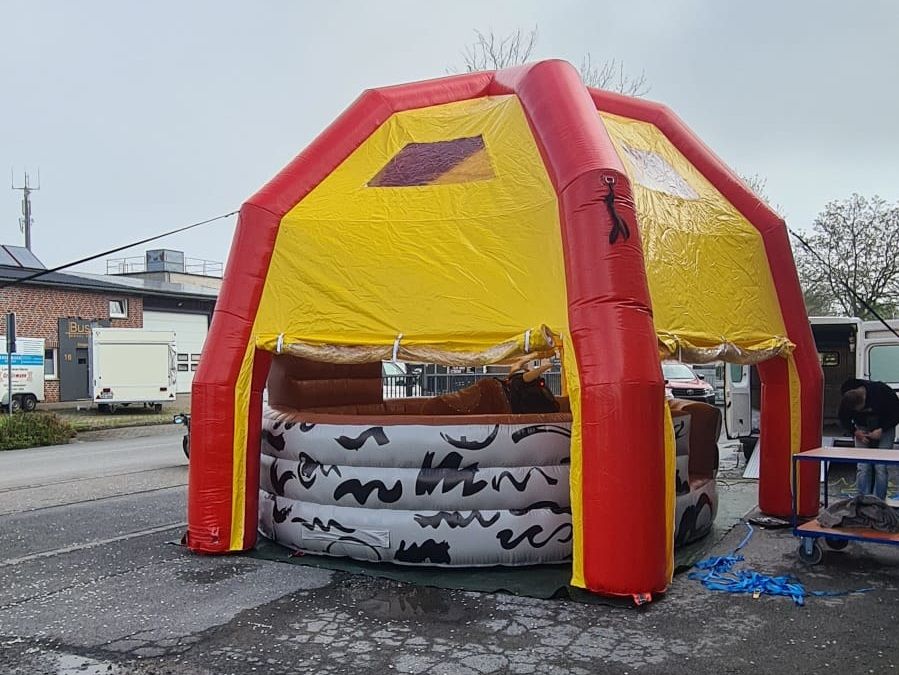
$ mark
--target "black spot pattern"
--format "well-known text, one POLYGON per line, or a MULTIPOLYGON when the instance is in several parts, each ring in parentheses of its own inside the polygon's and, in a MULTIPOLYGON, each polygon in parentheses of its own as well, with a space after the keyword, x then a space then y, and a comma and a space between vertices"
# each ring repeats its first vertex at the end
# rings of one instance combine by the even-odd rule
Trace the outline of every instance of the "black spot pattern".
POLYGON ((451 564, 451 559, 449 553, 449 543, 445 541, 437 542, 432 539, 428 539, 420 543, 411 543, 407 549, 406 545, 406 541, 402 540, 395 554, 395 559, 400 562, 417 563, 428 561, 434 564, 451 564))
POLYGON ((392 488, 387 488, 386 484, 379 480, 368 481, 364 484, 357 479, 352 479, 341 482, 334 491, 334 501, 338 503, 341 498, 348 494, 352 495, 359 504, 365 504, 368 498, 372 492, 377 491, 377 500, 383 503, 389 504, 398 501, 402 495, 402 485, 401 481, 397 480, 392 488))

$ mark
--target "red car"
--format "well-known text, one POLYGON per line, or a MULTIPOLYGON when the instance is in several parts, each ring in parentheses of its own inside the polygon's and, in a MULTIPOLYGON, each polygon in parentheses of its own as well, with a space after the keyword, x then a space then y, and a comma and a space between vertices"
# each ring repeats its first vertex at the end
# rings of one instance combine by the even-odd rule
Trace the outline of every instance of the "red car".
POLYGON ((715 405, 715 394, 714 387, 705 381, 702 375, 697 375, 688 365, 678 362, 668 361, 662 363, 663 374, 667 387, 675 398, 704 402, 711 405, 715 405))

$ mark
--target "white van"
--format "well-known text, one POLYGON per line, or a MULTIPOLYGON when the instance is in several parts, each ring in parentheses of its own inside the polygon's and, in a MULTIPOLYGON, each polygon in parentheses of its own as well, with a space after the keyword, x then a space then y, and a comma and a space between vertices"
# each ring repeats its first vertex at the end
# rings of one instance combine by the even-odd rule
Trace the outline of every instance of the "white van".
MULTIPOLYGON (((27 412, 33 411, 38 403, 45 400, 44 387, 44 367, 45 345, 44 339, 16 337, 16 352, 12 354, 13 410, 21 409, 27 412)), ((8 355, 4 350, 0 356, 0 388, 2 392, 0 399, 3 408, 8 407, 9 387, 8 383, 9 367, 8 355)), ((3 339, 5 348, 5 336, 3 339)))

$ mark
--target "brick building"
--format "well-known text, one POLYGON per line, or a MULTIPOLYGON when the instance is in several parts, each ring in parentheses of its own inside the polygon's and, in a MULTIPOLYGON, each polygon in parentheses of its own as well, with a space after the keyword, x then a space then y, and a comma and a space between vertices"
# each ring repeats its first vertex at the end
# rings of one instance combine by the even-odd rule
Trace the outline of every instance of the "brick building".
MULTIPOLYGON (((0 289, 0 312, 16 312, 18 337, 41 338, 45 340, 45 397, 47 402, 84 399, 88 394, 88 353, 86 339, 92 325, 128 328, 146 328, 175 330, 178 344, 178 392, 188 394, 217 296, 217 290, 208 286, 73 272, 48 273, 36 279, 0 289)), ((0 285, 24 278, 44 267, 26 248, 0 245, 0 285)))

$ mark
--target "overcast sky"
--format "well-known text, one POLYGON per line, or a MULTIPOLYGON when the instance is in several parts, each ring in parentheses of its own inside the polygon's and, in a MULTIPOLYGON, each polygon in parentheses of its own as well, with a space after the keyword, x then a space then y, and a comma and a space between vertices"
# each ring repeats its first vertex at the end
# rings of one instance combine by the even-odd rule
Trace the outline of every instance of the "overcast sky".
MULTIPOLYGON (((538 57, 561 57, 577 64, 588 51, 596 62, 615 57, 632 73, 646 73, 651 98, 666 103, 737 172, 766 176, 769 195, 784 211, 791 226, 807 227, 827 201, 858 193, 899 199, 899 2, 797 0, 616 2, 576 0, 486 2, 482 0, 349 2, 179 1, 0 1, 0 175, 14 168, 17 185, 24 167, 41 174, 41 190, 33 196, 35 253, 50 266, 235 209, 281 168, 365 88, 439 76, 461 63, 461 53, 477 29, 502 34, 539 27, 538 57)), ((234 225, 234 218, 159 242, 197 258, 226 260, 234 225)), ((7 186, 0 189, 0 242, 22 244, 18 223, 21 195, 7 186)))

